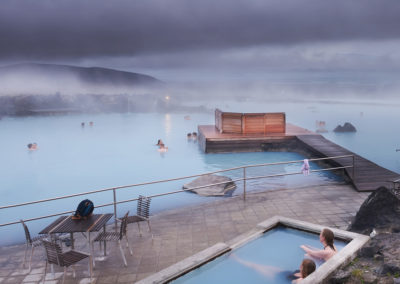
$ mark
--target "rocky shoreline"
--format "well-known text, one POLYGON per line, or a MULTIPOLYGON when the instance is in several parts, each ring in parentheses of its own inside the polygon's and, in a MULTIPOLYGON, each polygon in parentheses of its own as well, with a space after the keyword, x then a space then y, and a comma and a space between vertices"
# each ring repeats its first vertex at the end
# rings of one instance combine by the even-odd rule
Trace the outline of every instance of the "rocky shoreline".
POLYGON ((360 208, 354 220, 348 228, 349 231, 365 234, 371 236, 370 242, 358 252, 358 256, 349 264, 338 271, 329 279, 328 283, 337 284, 341 283, 345 284, 356 283, 400 283, 400 202, 398 190, 390 189, 384 187, 380 187, 367 198, 360 208))

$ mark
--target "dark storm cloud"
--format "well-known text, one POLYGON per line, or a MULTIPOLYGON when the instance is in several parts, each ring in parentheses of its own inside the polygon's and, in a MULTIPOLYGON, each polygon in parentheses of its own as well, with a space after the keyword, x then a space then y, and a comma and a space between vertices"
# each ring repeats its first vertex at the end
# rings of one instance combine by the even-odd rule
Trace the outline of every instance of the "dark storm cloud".
POLYGON ((141 54, 154 54, 192 50, 207 50, 244 47, 262 45, 288 45, 311 42, 396 39, 400 38, 400 0, 337 0, 333 1, 317 0, 241 0, 237 1, 225 0, 142 0, 138 1, 106 0, 83 0, 33 1, 7 0, 0 3, 0 59, 33 59, 37 60, 58 59, 71 59, 92 57, 135 56, 141 54))

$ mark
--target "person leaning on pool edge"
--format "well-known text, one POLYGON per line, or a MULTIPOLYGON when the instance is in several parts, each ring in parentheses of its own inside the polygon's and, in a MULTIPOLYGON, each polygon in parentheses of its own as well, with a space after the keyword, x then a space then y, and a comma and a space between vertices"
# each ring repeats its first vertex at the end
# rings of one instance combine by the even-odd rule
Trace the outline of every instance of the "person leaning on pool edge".
POLYGON ((298 283, 302 280, 304 279, 316 270, 316 265, 314 261, 310 259, 304 259, 301 264, 300 267, 300 272, 295 274, 296 277, 300 277, 292 281, 292 283, 298 283))
POLYGON ((308 256, 326 261, 336 254, 337 250, 335 246, 334 245, 334 236, 333 232, 329 229, 325 228, 321 231, 320 236, 320 241, 323 245, 325 249, 321 250, 304 245, 300 247, 305 251, 308 256))

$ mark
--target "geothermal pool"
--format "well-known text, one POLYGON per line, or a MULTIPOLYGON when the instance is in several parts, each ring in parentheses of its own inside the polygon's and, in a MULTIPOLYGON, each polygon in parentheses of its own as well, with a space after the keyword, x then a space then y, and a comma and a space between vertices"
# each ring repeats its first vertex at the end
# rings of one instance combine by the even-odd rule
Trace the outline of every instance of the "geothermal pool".
MULTIPOLYGON (((205 154, 200 150, 195 140, 188 140, 186 134, 197 130, 197 124, 211 123, 212 115, 206 114, 192 115, 191 120, 185 120, 183 114, 105 114, 103 115, 81 115, 11 118, 3 118, 0 122, 0 130, 7 138, 0 142, 3 158, 0 167, 2 178, 1 194, 2 198, 1 205, 12 204, 72 194, 110 187, 178 177, 225 169, 243 165, 285 161, 302 160, 303 156, 296 153, 255 153, 205 154), (155 144, 160 137, 170 149, 165 153, 158 152, 155 144), (38 143, 39 149, 35 151, 29 151, 26 145, 33 142, 38 143), (89 121, 93 121, 93 126, 89 127, 89 121), (85 122, 85 127, 81 127, 81 122, 85 122)), ((336 176, 326 171, 308 176, 290 176, 278 178, 247 181, 247 190, 264 190, 293 186, 301 187, 341 180, 336 176)), ((22 218, 45 215, 62 211, 74 210, 76 206, 83 197, 78 197, 47 203, 4 210, 0 216, 0 223, 22 218)), ((200 197, 191 193, 181 193, 173 195, 152 199, 152 212, 191 204, 216 199, 211 197, 200 197)), ((116 191, 118 200, 134 198, 140 194, 151 195, 180 189, 191 179, 116 191)), ((292 164, 248 170, 247 176, 300 171, 301 164, 292 164)), ((88 196, 96 204, 112 203, 112 191, 88 196)), ((7 228, 7 234, 2 236, 2 242, 21 237, 20 224, 7 228)), ((37 232, 48 220, 30 222, 29 226, 33 232, 37 232)), ((118 206, 120 213, 137 205, 131 203, 118 206)), ((225 174, 233 178, 241 178, 242 171, 234 171, 225 174)), ((242 186, 240 182, 234 194, 242 194, 242 186)), ((113 208, 109 207, 97 210, 112 212, 113 208)), ((319 168, 313 163, 312 169, 319 168)))
MULTIPOLYGON (((304 252, 300 247, 302 244, 322 249, 322 245, 319 241, 319 235, 285 227, 279 226, 263 234, 262 237, 256 239, 235 250, 217 258, 186 274, 171 282, 175 284, 182 283, 188 284, 207 283, 244 283, 277 284, 291 283, 293 273, 298 269, 304 257, 304 252)), ((339 252, 346 244, 346 242, 335 240, 335 246, 339 252)), ((317 268, 323 263, 320 261, 316 261, 317 268)))
MULTIPOLYGON (((110 187, 186 176, 251 164, 300 160, 305 157, 296 153, 251 153, 203 154, 194 140, 187 140, 186 134, 197 130, 197 124, 214 124, 214 113, 191 114, 191 120, 184 120, 185 113, 158 114, 154 113, 104 114, 67 115, 35 117, 3 117, 0 121, 0 153, 1 199, 0 206, 78 193, 110 187), (160 154, 155 145, 160 137, 170 149, 167 153, 160 154), (38 142, 39 150, 28 152, 27 143, 38 142), (94 122, 93 127, 88 126, 90 121, 94 122), (81 122, 85 122, 85 127, 81 128, 81 122)), ((398 105, 386 105, 350 104, 336 105, 321 103, 268 103, 262 111, 285 111, 288 122, 313 130, 317 119, 326 121, 328 132, 325 137, 389 169, 400 172, 399 152, 394 151, 400 147, 400 134, 393 130, 397 128, 398 105), (336 134, 331 131, 338 124, 342 124, 347 121, 351 122, 359 129, 357 133, 336 134)), ((288 187, 302 187, 340 181, 342 180, 331 173, 323 172, 306 176, 299 175, 276 178, 248 181, 246 190, 267 190, 288 187)), ((0 223, 44 215, 61 211, 74 210, 83 196, 49 203, 4 210, 0 214, 0 223)), ((216 199, 202 197, 189 193, 181 193, 158 198, 152 201, 152 212, 208 201, 216 199)), ((149 195, 181 189, 182 184, 191 181, 187 180, 117 191, 117 200, 135 198, 140 194, 149 195)), ((18 224, 0 229, 0 245, 24 241, 22 227, 18 224)), ((248 170, 247 176, 299 171, 300 163, 248 170)), ((262 104, 225 102, 215 106, 227 111, 261 112, 262 104)), ((112 202, 112 191, 87 197, 97 204, 112 202)), ((49 223, 50 219, 27 223, 34 234, 49 223)), ((120 216, 127 209, 133 210, 137 204, 130 203, 118 206, 120 216)), ((228 176, 235 178, 241 177, 241 172, 229 172, 228 176)), ((111 208, 96 209, 96 212, 113 212, 111 208)), ((241 183, 233 194, 242 194, 241 183)), ((312 169, 318 169, 317 165, 311 164, 312 169)))

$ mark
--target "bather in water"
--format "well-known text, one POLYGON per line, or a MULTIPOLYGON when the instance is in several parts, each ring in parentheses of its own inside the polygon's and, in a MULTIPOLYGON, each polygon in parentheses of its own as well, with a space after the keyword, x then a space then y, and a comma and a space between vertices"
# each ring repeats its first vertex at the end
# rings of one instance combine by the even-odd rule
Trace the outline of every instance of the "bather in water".
POLYGON ((38 149, 37 143, 30 143, 27 145, 28 149, 28 150, 33 151, 38 149))
POLYGON ((314 261, 309 259, 304 259, 300 265, 300 269, 298 273, 291 271, 286 271, 280 268, 274 266, 266 265, 259 264, 244 260, 240 258, 236 255, 232 253, 233 254, 229 255, 239 263, 243 265, 253 269, 265 277, 269 278, 273 278, 279 274, 284 274, 285 278, 292 280, 293 283, 298 283, 309 275, 315 271, 316 266, 314 261))
POLYGON ((306 252, 306 256, 326 261, 336 254, 337 250, 333 243, 334 241, 334 236, 333 232, 329 229, 326 228, 321 231, 320 236, 320 242, 323 244, 324 248, 323 250, 311 247, 306 245, 302 245, 301 248, 306 252))
POLYGON ((159 147, 158 151, 161 152, 167 152, 168 151, 168 147, 166 147, 163 143, 159 145, 159 147))

